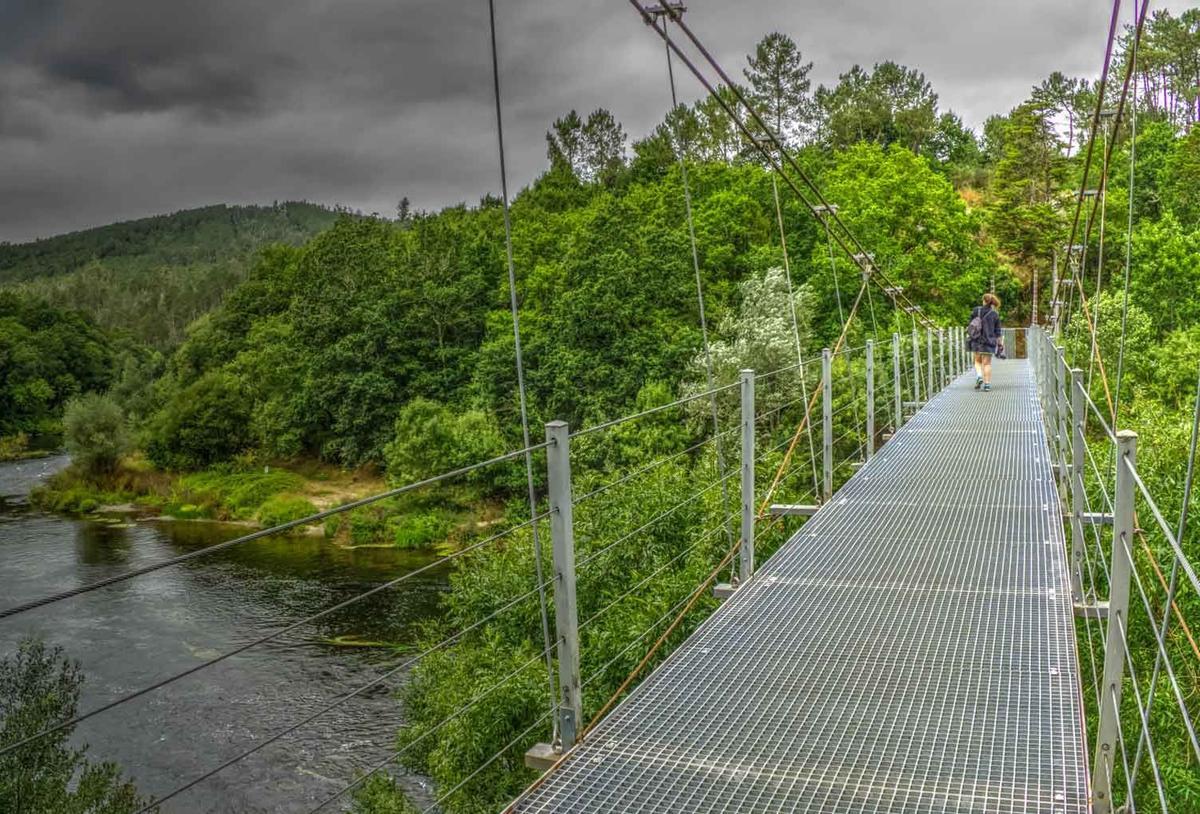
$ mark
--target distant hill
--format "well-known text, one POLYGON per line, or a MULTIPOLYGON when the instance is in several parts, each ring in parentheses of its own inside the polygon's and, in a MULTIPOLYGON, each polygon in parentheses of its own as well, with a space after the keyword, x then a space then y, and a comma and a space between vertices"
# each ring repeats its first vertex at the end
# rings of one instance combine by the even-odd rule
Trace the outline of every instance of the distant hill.
POLYGON ((218 305, 225 294, 242 280, 258 249, 273 242, 298 245, 332 225, 340 215, 337 211, 311 203, 289 202, 268 206, 236 206, 216 205, 99 227, 22 244, 0 243, 0 288, 11 288, 42 297, 58 307, 79 309, 91 314, 106 329, 127 331, 138 339, 164 349, 179 343, 189 322, 218 305))

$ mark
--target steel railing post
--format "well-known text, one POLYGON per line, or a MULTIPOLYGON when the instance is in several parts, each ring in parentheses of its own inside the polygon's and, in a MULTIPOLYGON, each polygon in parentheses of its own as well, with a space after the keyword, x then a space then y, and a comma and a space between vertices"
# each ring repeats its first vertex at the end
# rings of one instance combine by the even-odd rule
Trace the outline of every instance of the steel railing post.
POLYGON ((940 388, 944 389, 947 383, 946 370, 946 337, 944 328, 938 328, 938 350, 939 372, 939 382, 940 388))
POLYGON ((1072 597, 1074 604, 1081 604, 1084 600, 1082 592, 1082 579, 1083 559, 1086 543, 1083 526, 1084 494, 1083 468, 1085 451, 1083 382, 1081 369, 1074 368, 1070 369, 1071 390, 1071 435, 1070 516, 1071 527, 1070 574, 1072 597))
POLYGON ((914 328, 912 331, 912 364, 913 368, 912 385, 912 395, 914 410, 921 404, 920 360, 920 346, 918 329, 914 328))
POLYGON ((868 460, 873 456, 875 448, 875 404, 874 393, 875 389, 874 378, 874 344, 872 340, 866 341, 865 358, 866 394, 866 456, 868 460))
POLYGON ((926 332, 927 395, 926 401, 931 399, 937 390, 934 385, 935 378, 934 377, 935 370, 934 366, 933 343, 933 330, 927 327, 926 332))
POLYGON ((573 506, 568 424, 562 421, 553 421, 546 424, 548 493, 554 572, 554 598, 560 696, 558 712, 563 751, 573 747, 582 724, 582 711, 573 524, 573 506))
POLYGON ((755 481, 755 395, 754 391, 755 375, 753 370, 743 369, 740 373, 741 405, 741 451, 742 455, 741 478, 741 533, 739 578, 744 583, 750 579, 754 571, 755 481))
POLYGON ((833 441, 831 359, 831 352, 828 347, 822 350, 822 381, 823 399, 822 403, 823 419, 823 488, 822 492, 824 501, 828 501, 832 495, 833 441))
POLYGON ((1133 546, 1135 486, 1131 468, 1136 466, 1137 434, 1131 431, 1118 431, 1117 436, 1117 459, 1114 500, 1113 541, 1110 564, 1108 623, 1099 709, 1099 722, 1092 779, 1094 814, 1109 814, 1113 809, 1111 778, 1116 771, 1116 751, 1118 747, 1121 695, 1126 655, 1126 641, 1131 571, 1130 553, 1133 546))
POLYGON ((893 371, 893 432, 898 431, 901 425, 902 419, 901 358, 901 342, 899 333, 893 333, 892 341, 893 357, 892 363, 893 371))

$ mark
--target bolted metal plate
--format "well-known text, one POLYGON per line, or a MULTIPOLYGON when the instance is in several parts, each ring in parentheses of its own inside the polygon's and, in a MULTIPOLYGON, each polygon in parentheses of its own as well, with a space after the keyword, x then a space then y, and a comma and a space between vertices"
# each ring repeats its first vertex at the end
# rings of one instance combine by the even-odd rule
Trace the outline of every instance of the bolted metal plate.
POLYGON ((516 802, 522 812, 971 812, 1084 814, 1088 809, 1087 771, 1077 657, 1061 514, 1029 364, 1017 360, 995 364, 993 392, 975 392, 973 375, 964 376, 932 400, 683 645, 609 714, 542 784, 516 802))

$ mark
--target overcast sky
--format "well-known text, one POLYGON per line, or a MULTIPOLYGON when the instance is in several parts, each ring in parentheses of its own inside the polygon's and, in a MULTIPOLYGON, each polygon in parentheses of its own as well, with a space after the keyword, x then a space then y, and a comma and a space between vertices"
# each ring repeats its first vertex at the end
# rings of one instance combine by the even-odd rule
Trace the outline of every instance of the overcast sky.
MULTIPOLYGON (((0 239, 15 241, 210 203, 304 199, 392 214, 401 195, 427 210, 499 190, 485 0, 0 0, 0 239)), ((992 112, 1004 112, 1024 99, 1032 85, 1054 70, 1090 77, 1099 73, 1110 4, 1105 0, 688 0, 688 23, 731 72, 739 72, 757 39, 775 29, 797 40, 817 82, 832 83, 848 66, 891 59, 923 70, 947 107, 976 127, 992 112)), ((510 172, 513 186, 527 184, 546 164, 543 134, 551 120, 567 111, 609 107, 634 139, 660 121, 668 100, 662 45, 625 0, 496 0, 510 172)), ((697 86, 690 76, 679 78, 685 97, 696 98, 697 86)), ((1178 11, 1190 3, 1174 1, 1153 5, 1178 11)))

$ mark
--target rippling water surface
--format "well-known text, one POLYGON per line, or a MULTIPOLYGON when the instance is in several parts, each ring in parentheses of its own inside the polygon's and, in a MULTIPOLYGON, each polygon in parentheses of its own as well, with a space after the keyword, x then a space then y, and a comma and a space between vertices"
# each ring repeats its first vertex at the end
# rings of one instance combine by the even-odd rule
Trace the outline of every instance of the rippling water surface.
MULTIPOLYGON (((89 709, 187 668, 429 562, 429 555, 388 549, 344 550, 315 537, 291 537, 256 541, 0 621, 0 652, 11 652, 22 637, 35 633, 80 661, 87 677, 80 708, 89 709)), ((448 573, 435 568, 399 586, 88 721, 78 727, 75 740, 89 744, 92 758, 118 761, 144 792, 158 796, 204 773, 380 674, 405 656, 394 648, 337 646, 336 638, 412 646, 419 622, 435 614, 448 573)), ((63 456, 0 465, 0 608, 89 583, 234 537, 246 529, 209 523, 95 521, 49 515, 31 510, 24 499, 32 487, 67 463, 63 456)), ((164 805, 167 812, 305 812, 354 777, 356 769, 383 760, 403 719, 392 691, 404 678, 399 675, 164 805)), ((420 777, 401 777, 416 799, 427 799, 420 777)))

